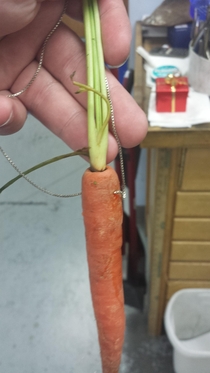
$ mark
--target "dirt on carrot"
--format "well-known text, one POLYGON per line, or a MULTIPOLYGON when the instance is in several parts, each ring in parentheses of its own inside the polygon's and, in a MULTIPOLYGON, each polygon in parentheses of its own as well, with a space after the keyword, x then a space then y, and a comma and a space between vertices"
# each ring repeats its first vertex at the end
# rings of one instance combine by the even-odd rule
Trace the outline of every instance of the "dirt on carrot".
POLYGON ((120 189, 118 177, 115 170, 108 166, 106 170, 102 172, 91 172, 89 168, 84 174, 82 182, 82 198, 83 214, 85 227, 87 254, 89 269, 90 284, 94 311, 97 324, 102 363, 103 373, 118 373, 119 369, 124 339, 125 323, 124 302, 122 276, 122 254, 121 250, 122 242, 122 220, 123 216, 122 203, 122 196, 113 192, 120 189))

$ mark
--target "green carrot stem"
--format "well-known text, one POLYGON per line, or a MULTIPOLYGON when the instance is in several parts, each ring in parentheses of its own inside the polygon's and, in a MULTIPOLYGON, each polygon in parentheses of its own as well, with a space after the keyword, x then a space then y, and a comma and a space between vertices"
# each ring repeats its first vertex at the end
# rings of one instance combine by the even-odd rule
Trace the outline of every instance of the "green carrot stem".
MULTIPOLYGON (((55 157, 40 163, 23 172, 24 175, 26 175, 36 170, 45 166, 53 163, 66 158, 78 155, 83 156, 89 156, 88 149, 84 148, 85 149, 78 150, 74 152, 69 153, 55 157)), ((0 188, 0 194, 7 188, 17 181, 21 178, 22 178, 22 175, 18 175, 18 176, 12 179, 0 188)))
POLYGON ((101 125, 98 132, 97 141, 98 145, 99 145, 103 136, 104 131, 108 126, 111 110, 110 109, 109 99, 100 92, 93 88, 81 83, 74 81, 73 82, 74 85, 79 87, 81 89, 75 93, 89 92, 90 91, 95 93, 96 97, 99 96, 105 102, 107 110, 106 111, 106 116, 103 123, 102 122, 102 127, 101 125))
POLYGON ((88 142, 91 168, 95 171, 103 171, 106 167, 106 161, 108 141, 108 126, 103 124, 106 122, 109 110, 107 110, 108 105, 102 97, 107 96, 106 92, 105 77, 105 68, 102 44, 101 36, 100 19, 97 0, 83 0, 84 20, 85 30, 86 50, 87 72, 87 85, 94 89, 88 91, 88 142), (95 95, 96 91, 101 93, 103 96, 95 95))

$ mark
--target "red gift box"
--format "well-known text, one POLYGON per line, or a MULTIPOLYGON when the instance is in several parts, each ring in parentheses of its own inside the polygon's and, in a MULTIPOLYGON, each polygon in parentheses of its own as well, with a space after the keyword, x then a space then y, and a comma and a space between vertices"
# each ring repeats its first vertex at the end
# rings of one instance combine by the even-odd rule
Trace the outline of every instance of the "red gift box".
POLYGON ((170 75, 165 78, 156 78, 156 112, 186 112, 186 105, 188 93, 188 81, 187 77, 175 77, 170 75))

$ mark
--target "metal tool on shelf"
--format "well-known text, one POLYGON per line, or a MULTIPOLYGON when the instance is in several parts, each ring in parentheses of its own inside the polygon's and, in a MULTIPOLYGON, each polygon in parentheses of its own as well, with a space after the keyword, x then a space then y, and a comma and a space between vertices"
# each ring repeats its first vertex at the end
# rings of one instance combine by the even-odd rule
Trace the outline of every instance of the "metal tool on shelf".
POLYGON ((192 47, 194 52, 200 56, 206 59, 210 59, 210 6, 209 4, 207 11, 207 16, 205 21, 199 21, 199 17, 196 10, 195 11, 195 16, 193 30, 192 40, 191 45, 192 47))

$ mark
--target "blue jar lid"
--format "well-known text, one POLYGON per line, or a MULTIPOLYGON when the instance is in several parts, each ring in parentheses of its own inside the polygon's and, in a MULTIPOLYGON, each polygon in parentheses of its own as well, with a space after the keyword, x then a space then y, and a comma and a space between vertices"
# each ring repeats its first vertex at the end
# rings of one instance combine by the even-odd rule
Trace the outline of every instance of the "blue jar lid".
POLYGON ((170 65, 164 65, 153 69, 151 78, 152 78, 153 82, 154 80, 155 82, 156 78, 164 78, 171 74, 176 77, 180 76, 181 74, 179 70, 176 66, 170 65))

